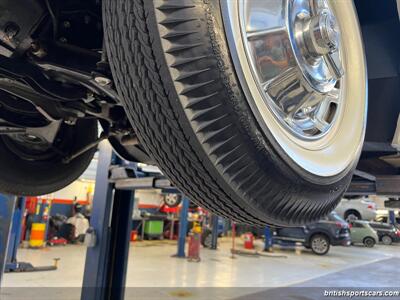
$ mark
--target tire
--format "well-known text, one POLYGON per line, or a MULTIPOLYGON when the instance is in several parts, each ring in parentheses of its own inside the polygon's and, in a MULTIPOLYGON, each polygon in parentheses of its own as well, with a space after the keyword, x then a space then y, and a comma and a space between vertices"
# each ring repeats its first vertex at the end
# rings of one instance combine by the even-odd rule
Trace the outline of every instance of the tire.
POLYGON ((358 220, 362 220, 362 216, 361 215, 358 211, 354 210, 349 210, 345 212, 345 219, 347 222, 352 221, 358 220))
POLYGON ((391 245, 393 243, 393 239, 389 236, 387 235, 383 235, 381 239, 383 244, 386 245, 391 245))
MULTIPOLYGON (((21 196, 36 196, 48 194, 59 190, 76 180, 87 168, 93 157, 96 150, 95 148, 86 152, 68 163, 63 162, 64 156, 50 148, 42 152, 33 152, 24 145, 17 143, 12 139, 3 135, 0 139, 0 191, 3 193, 21 196)), ((74 126, 62 125, 56 138, 56 147, 61 151, 68 154, 79 150, 97 139, 97 122, 90 120, 80 120, 74 126)))
MULTIPOLYGON (((297 225, 318 220, 335 208, 349 184, 359 155, 359 151, 343 171, 331 176, 317 176, 301 168, 278 144, 270 132, 262 127, 252 109, 236 75, 225 34, 219 1, 215 0, 170 1, 150 0, 104 0, 103 7, 106 48, 116 86, 126 112, 142 143, 163 171, 181 191, 201 206, 215 213, 240 223, 253 224, 297 225)), ((361 146, 362 138, 355 137, 360 141, 361 146)))
POLYGON ((376 242, 374 238, 370 237, 366 237, 365 239, 364 237, 363 243, 365 247, 369 248, 373 248, 375 246, 376 242))
POLYGON ((179 194, 168 194, 164 195, 164 204, 169 207, 172 208, 176 207, 180 205, 182 201, 182 196, 179 194))
POLYGON ((201 240, 202 246, 206 248, 211 249, 212 243, 212 234, 211 230, 207 229, 205 229, 202 234, 201 240))
POLYGON ((316 234, 312 236, 310 240, 310 247, 314 254, 319 255, 325 255, 329 252, 330 248, 330 242, 328 237, 322 234, 316 234))

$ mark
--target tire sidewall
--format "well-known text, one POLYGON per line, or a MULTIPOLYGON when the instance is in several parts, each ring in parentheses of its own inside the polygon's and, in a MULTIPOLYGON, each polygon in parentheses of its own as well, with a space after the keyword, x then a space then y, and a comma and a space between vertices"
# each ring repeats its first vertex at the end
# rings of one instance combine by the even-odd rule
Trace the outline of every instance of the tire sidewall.
POLYGON ((364 243, 365 247, 369 248, 373 248, 375 246, 375 242, 376 243, 374 238, 370 237, 366 237, 365 239, 364 237, 363 245, 364 243))

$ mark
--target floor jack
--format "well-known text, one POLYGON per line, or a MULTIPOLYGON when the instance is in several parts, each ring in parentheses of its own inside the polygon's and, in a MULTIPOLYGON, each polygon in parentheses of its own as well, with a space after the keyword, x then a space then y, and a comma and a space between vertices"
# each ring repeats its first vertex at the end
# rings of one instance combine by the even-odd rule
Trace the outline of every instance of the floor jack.
POLYGON ((50 266, 45 266, 35 267, 30 263, 17 261, 17 252, 21 239, 23 221, 26 201, 25 198, 17 198, 15 204, 14 212, 12 219, 10 235, 8 246, 7 257, 5 267, 5 272, 30 272, 49 271, 56 270, 58 264, 59 258, 54 259, 54 264, 50 266))

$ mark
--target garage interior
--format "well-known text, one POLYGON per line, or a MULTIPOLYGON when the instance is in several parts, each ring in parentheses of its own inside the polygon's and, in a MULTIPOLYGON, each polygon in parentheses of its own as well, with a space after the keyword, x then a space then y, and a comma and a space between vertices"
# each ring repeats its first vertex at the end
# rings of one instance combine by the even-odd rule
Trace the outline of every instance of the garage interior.
POLYGON ((184 299, 256 300, 260 299, 305 300, 330 299, 400 299, 400 9, 400 0, 356 0, 352 1, 298 0, 63 0, 31 0, 22 14, 17 14, 25 0, 0 0, 0 300, 64 300, 184 299))
MULTIPOLYGON (((375 245, 371 247, 360 242, 350 245, 341 244, 330 248, 328 253, 322 255, 306 246, 301 237, 279 237, 275 227, 263 228, 237 224, 211 214, 190 203, 188 198, 172 197, 180 194, 162 174, 153 166, 127 164, 116 157, 109 143, 103 142, 95 159, 79 181, 62 191, 35 201, 34 213, 39 223, 51 228, 52 218, 59 217, 64 211, 69 218, 77 208, 90 220, 90 226, 84 238, 79 240, 73 238, 63 243, 62 232, 57 232, 37 242, 34 238, 26 236, 28 208, 21 214, 17 205, 26 204, 29 198, 4 197, 2 203, 9 203, 11 209, 2 208, 2 217, 12 219, 10 241, 17 239, 14 250, 9 250, 5 263, 6 272, 2 277, 1 299, 92 299, 215 299, 294 299, 321 299, 323 290, 352 288, 371 290, 391 290, 398 286, 400 275, 400 234, 388 245, 378 238, 375 245), (149 229, 145 222, 158 224, 162 220, 162 228, 149 229), (206 231, 209 235, 207 241, 202 238, 206 231), (178 206, 174 208, 176 198, 181 200, 178 206), (173 219, 175 232, 170 231, 173 219), (166 200, 166 193, 172 199, 166 200)), ((392 197, 363 194, 362 199, 349 189, 348 200, 336 210, 351 223, 352 217, 399 226, 399 208, 388 208, 384 205, 398 203, 392 197), (366 213, 354 203, 364 203, 366 213)), ((334 227, 342 225, 329 221, 334 227)), ((357 172, 354 180, 363 175, 357 172)))

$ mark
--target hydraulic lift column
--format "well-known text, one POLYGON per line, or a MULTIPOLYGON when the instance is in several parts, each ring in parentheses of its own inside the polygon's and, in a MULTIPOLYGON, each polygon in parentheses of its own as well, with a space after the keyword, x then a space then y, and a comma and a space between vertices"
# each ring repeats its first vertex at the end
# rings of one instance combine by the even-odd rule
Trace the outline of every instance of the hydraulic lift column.
POLYGON ((395 212, 393 209, 391 210, 389 210, 389 223, 393 225, 397 223, 396 221, 395 212))
POLYGON ((8 244, 10 233, 11 226, 15 204, 17 199, 16 197, 0 195, 0 284, 1 284, 4 272, 6 262, 7 258, 8 244))
POLYGON ((91 218, 91 224, 94 234, 91 235, 93 244, 89 246, 87 251, 83 284, 81 299, 88 300, 119 300, 124 299, 127 266, 129 250, 130 235, 132 223, 132 216, 134 196, 134 192, 125 190, 116 190, 114 184, 109 181, 109 171, 111 165, 117 163, 117 159, 112 150, 111 145, 107 142, 101 142, 99 149, 100 153, 96 178, 96 185, 91 218))
POLYGON ((212 233, 211 245, 211 249, 213 250, 217 250, 218 236, 218 234, 219 218, 217 215, 213 214, 211 218, 212 233))
POLYGON ((188 221, 189 203, 190 203, 189 199, 184 196, 183 198, 179 221, 179 230, 178 243, 178 247, 176 257, 180 258, 184 258, 186 257, 185 252, 185 246, 186 238, 188 230, 188 221))
POLYGON ((14 210, 10 233, 8 244, 8 251, 6 259, 5 272, 14 271, 19 271, 19 265, 17 261, 17 252, 20 244, 22 231, 22 227, 25 209, 25 202, 26 202, 25 198, 21 197, 22 198, 17 198, 14 208, 14 210))
POLYGON ((273 242, 272 236, 271 229, 268 225, 265 229, 264 234, 265 236, 264 251, 270 251, 272 250, 273 242))
MULTIPOLYGON (((158 189, 177 192, 166 177, 160 174, 155 176, 143 176, 143 172, 138 172, 136 168, 128 164, 124 164, 113 152, 111 145, 106 140, 100 144, 95 193, 93 203, 91 219, 91 226, 86 234, 85 243, 88 247, 86 259, 81 300, 120 300, 124 299, 130 239, 130 235, 132 228, 132 216, 135 190, 158 189)), ((186 228, 180 231, 186 235, 187 229, 187 215, 190 201, 184 197, 182 213, 185 217, 180 225, 186 228)), ((184 235, 183 240, 183 256, 184 252, 184 235)))

